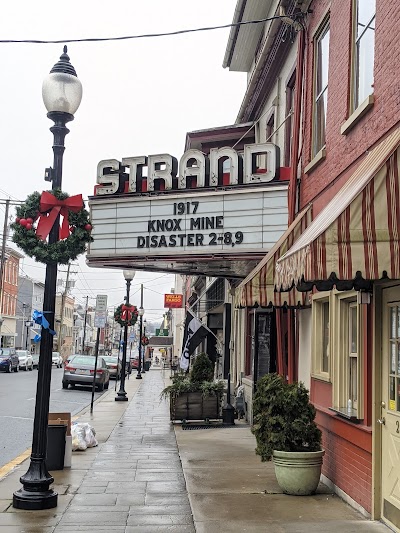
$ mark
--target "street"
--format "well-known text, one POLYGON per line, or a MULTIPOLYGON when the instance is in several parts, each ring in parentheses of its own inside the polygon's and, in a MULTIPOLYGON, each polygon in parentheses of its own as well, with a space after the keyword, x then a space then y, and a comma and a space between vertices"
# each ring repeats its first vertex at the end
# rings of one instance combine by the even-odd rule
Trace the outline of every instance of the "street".
MULTIPOLYGON (((17 373, 0 373, 0 468, 22 453, 31 446, 37 379, 38 371, 21 371, 17 373)), ((78 386, 73 389, 63 390, 61 385, 63 369, 53 368, 52 373, 50 404, 49 412, 71 412, 72 417, 91 402, 91 388, 78 386)), ((95 400, 104 393, 95 392, 95 400)), ((115 383, 113 379, 110 383, 110 388, 114 387, 115 383)))

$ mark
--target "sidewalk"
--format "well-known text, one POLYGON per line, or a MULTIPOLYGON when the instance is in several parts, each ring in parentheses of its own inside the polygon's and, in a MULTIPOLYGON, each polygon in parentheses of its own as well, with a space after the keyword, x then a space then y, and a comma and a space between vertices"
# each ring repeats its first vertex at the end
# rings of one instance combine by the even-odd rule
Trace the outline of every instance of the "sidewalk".
POLYGON ((59 494, 58 508, 42 511, 23 511, 12 508, 12 493, 20 487, 19 477, 27 470, 29 462, 25 461, 0 481, 0 531, 7 533, 63 533, 100 531, 132 533, 215 533, 245 532, 250 533, 275 533, 336 532, 340 529, 345 532, 390 532, 383 524, 368 521, 321 485, 319 493, 312 497, 291 497, 281 494, 274 477, 272 464, 262 464, 254 452, 254 439, 246 425, 232 428, 183 431, 180 426, 171 426, 167 404, 159 401, 159 394, 164 386, 163 371, 154 369, 146 373, 142 381, 134 379, 134 373, 126 383, 129 402, 114 402, 115 392, 110 390, 95 404, 93 417, 87 409, 79 421, 88 421, 95 428, 99 446, 85 451, 73 453, 72 468, 52 472, 55 479, 53 487, 59 494))

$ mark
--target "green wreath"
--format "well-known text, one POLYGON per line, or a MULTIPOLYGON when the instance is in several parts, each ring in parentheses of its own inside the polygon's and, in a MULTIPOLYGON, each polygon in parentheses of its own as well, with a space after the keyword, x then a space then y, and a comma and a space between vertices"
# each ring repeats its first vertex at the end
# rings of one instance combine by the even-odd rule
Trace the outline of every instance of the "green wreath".
MULTIPOLYGON (((37 236, 36 231, 35 224, 40 216, 40 205, 41 193, 36 191, 27 197, 26 201, 16 209, 17 216, 15 220, 11 225, 13 232, 13 242, 17 244, 29 257, 33 257, 39 262, 47 264, 52 263, 66 264, 86 251, 86 245, 94 240, 91 235, 92 228, 89 217, 89 212, 83 207, 77 212, 68 211, 68 221, 70 233, 68 237, 53 244, 49 245, 47 241, 37 236)), ((59 200, 64 200, 70 197, 68 194, 58 189, 55 189, 49 192, 59 200)))
POLYGON ((114 320, 123 327, 128 326, 133 326, 136 324, 138 316, 138 310, 136 306, 130 304, 126 305, 127 304, 120 304, 116 309, 114 315, 114 320), (126 320, 122 318, 124 311, 129 311, 130 315, 130 319, 126 320))

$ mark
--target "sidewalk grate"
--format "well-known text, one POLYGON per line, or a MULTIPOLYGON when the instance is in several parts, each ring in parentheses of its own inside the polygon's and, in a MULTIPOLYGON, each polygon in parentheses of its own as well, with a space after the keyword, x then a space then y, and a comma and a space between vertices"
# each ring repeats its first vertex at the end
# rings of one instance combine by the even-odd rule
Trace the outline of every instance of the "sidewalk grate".
POLYGON ((193 430, 212 429, 216 429, 220 428, 224 429, 231 428, 238 428, 243 427, 243 424, 239 425, 223 424, 196 424, 190 425, 186 424, 182 424, 182 430, 193 430))

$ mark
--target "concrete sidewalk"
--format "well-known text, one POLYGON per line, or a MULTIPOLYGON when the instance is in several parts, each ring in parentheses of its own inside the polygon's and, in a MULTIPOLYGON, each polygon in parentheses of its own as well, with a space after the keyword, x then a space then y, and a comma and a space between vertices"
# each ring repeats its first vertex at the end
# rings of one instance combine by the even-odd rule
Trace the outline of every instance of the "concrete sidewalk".
POLYGON ((335 532, 339 529, 345 532, 389 532, 387 528, 381 524, 368 521, 321 485, 319 493, 312 497, 291 497, 283 495, 276 483, 271 463, 262 464, 254 452, 255 441, 247 425, 232 428, 183 431, 179 425, 174 427, 170 424, 168 405, 158 399, 166 377, 161 370, 152 369, 140 380, 134 379, 134 375, 125 383, 130 402, 114 402, 115 392, 111 389, 97 401, 92 417, 87 409, 79 419, 88 422, 96 429, 99 447, 73 453, 72 468, 52 473, 55 479, 53 487, 59 494, 58 508, 44 511, 23 511, 12 508, 12 493, 20 487, 19 477, 28 469, 29 461, 25 461, 0 481, 0 530, 6 533, 63 533, 100 531, 132 533, 152 533, 160 532, 193 533, 267 532, 276 533, 335 532))

